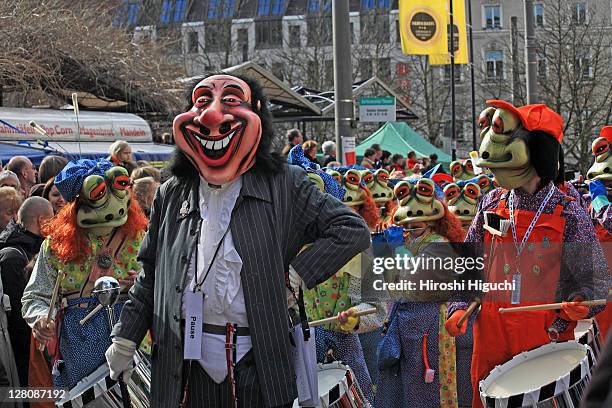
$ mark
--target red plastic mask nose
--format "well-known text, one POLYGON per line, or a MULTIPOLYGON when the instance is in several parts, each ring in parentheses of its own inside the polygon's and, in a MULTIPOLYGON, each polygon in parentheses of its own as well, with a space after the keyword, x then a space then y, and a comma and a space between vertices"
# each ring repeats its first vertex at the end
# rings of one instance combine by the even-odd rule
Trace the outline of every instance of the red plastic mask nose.
POLYGON ((223 120, 223 113, 213 108, 208 108, 198 117, 198 121, 200 124, 210 128, 218 127, 223 120))

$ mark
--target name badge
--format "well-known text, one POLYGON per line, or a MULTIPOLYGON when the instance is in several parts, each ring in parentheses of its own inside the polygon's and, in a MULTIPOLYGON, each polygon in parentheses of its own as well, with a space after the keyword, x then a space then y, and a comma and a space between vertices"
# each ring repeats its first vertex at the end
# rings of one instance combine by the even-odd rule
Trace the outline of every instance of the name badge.
POLYGON ((511 304, 515 305, 520 304, 521 290, 521 275, 517 273, 513 275, 512 279, 513 289, 511 295, 511 304))
POLYGON ((184 359, 189 360, 200 360, 202 357, 202 321, 203 295, 201 291, 194 292, 190 290, 184 292, 185 312, 184 354, 184 359))

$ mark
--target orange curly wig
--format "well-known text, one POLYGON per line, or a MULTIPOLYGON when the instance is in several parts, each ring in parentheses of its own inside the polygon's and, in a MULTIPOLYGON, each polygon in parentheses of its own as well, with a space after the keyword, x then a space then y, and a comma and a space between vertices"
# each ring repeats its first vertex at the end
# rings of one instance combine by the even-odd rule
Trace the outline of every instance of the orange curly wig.
POLYGON ((445 213, 444 217, 438 220, 434 223, 432 227, 434 231, 442 236, 452 243, 464 242, 466 232, 463 228, 461 222, 448 208, 447 204, 444 202, 442 202, 444 209, 445 213))
POLYGON ((370 190, 366 186, 361 186, 365 192, 364 203, 357 208, 356 210, 364 219, 366 223, 371 230, 374 230, 379 223, 380 225, 380 220, 379 211, 377 206, 372 197, 370 190))
MULTIPOLYGON (((79 261, 90 253, 86 230, 78 226, 77 221, 77 213, 78 205, 76 201, 67 204, 51 221, 44 226, 44 232, 51 240, 50 245, 51 249, 55 254, 59 260, 65 263, 79 261)), ((128 218, 125 224, 120 227, 120 231, 132 240, 147 229, 148 220, 136 200, 131 200, 130 206, 128 210, 128 218)))
MULTIPOLYGON (((452 243, 460 243, 465 241, 466 232, 462 226, 461 222, 448 208, 447 204, 441 201, 444 208, 444 217, 438 220, 432 225, 432 229, 437 233, 445 238, 452 243)), ((393 217, 398 207, 393 209, 391 216, 392 221, 393 217)))

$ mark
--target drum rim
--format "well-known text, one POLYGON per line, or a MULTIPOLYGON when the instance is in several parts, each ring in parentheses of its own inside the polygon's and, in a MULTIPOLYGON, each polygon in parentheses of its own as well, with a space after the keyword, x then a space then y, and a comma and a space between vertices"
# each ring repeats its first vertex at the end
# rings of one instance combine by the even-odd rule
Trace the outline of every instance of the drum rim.
MULTIPOLYGON (((562 382, 564 378, 569 376, 572 371, 584 365, 588 368, 583 374, 581 369, 581 375, 579 379, 567 387, 568 391, 588 377, 595 362, 594 353, 593 349, 588 345, 582 344, 575 340, 557 343, 549 343, 528 351, 523 352, 516 355, 510 360, 493 368, 485 378, 479 382, 479 393, 484 406, 486 406, 486 399, 497 401, 503 401, 533 393, 552 383, 562 382), (553 381, 545 385, 526 390, 520 393, 507 396, 500 396, 494 397, 485 394, 483 390, 489 387, 494 379, 497 379, 502 372, 496 373, 496 376, 490 377, 494 372, 501 370, 504 366, 515 367, 518 361, 523 362, 530 359, 526 358, 529 354, 541 354, 543 349, 561 350, 568 349, 582 349, 586 351, 585 356, 573 367, 571 371, 558 377, 553 381)), ((560 394, 556 394, 552 397, 559 395, 560 394)))

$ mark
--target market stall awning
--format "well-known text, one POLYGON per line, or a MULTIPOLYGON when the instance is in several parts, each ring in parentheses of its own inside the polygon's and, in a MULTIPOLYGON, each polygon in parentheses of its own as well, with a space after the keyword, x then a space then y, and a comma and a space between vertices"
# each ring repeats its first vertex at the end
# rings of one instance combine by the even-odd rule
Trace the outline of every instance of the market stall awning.
POLYGON ((25 146, 21 146, 13 143, 7 142, 0 142, 0 159, 4 167, 12 157, 17 156, 25 156, 29 158, 34 165, 38 165, 47 154, 44 150, 25 146))
POLYGON ((451 156, 447 153, 439 149, 430 143, 407 124, 403 122, 388 122, 361 143, 356 148, 356 155, 362 157, 366 149, 371 147, 374 144, 379 144, 383 150, 387 150, 393 154, 401 154, 406 156, 408 152, 413 151, 417 154, 417 157, 427 157, 432 154, 437 154, 438 158, 438 162, 444 164, 446 169, 452 160, 451 156))

